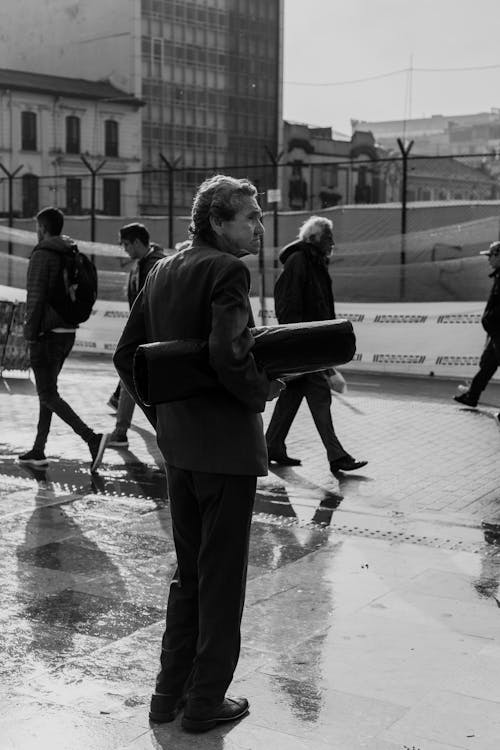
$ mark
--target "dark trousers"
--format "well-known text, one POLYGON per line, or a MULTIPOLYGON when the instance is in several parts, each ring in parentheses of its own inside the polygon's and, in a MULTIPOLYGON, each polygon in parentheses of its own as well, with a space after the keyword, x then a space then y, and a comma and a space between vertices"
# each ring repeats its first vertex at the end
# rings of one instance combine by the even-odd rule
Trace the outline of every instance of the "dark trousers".
POLYGON ((170 586, 166 618, 166 628, 162 639, 161 668, 156 680, 156 692, 180 697, 187 688, 190 710, 195 712, 209 709, 220 704, 232 679, 240 652, 240 627, 245 595, 250 527, 256 487, 256 477, 202 473, 167 466, 173 534, 177 557, 177 568, 170 586))
POLYGON ((48 332, 37 341, 30 344, 30 362, 34 375, 39 401, 39 418, 34 446, 36 450, 44 451, 51 425, 52 415, 54 413, 70 426, 83 440, 88 441, 93 434, 93 430, 82 421, 66 401, 62 399, 58 392, 57 383, 58 376, 67 357, 71 351, 75 338, 75 333, 58 333, 48 332))
POLYGON ((488 383, 495 373, 500 363, 500 339, 493 340, 489 338, 481 356, 479 365, 479 369, 477 373, 474 377, 469 388, 469 392, 472 397, 477 400, 482 392, 486 387, 488 383))
POLYGON ((347 455, 335 433, 331 415, 331 393, 329 385, 322 373, 311 373, 289 381, 286 388, 281 393, 276 403, 273 414, 266 432, 266 440, 270 454, 280 455, 286 452, 286 438, 303 398, 306 398, 310 410, 316 427, 327 452, 328 461, 332 461, 347 455))

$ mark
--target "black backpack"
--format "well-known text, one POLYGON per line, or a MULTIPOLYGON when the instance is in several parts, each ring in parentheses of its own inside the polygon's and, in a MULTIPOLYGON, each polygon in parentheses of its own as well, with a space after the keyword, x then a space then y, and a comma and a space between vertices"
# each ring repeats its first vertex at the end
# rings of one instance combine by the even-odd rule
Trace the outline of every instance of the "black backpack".
POLYGON ((50 304, 63 320, 73 325, 77 325, 89 319, 94 304, 97 298, 98 283, 96 266, 86 255, 79 251, 75 243, 64 252, 58 254, 61 259, 61 270, 50 304))

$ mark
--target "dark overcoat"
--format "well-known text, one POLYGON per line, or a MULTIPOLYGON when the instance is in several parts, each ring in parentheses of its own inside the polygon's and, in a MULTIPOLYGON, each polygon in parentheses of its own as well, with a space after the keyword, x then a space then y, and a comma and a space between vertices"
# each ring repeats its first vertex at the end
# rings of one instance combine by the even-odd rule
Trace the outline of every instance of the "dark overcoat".
POLYGON ((257 366, 252 354, 254 340, 249 329, 253 324, 248 295, 250 280, 248 268, 241 260, 230 254, 201 243, 195 243, 190 247, 157 263, 148 276, 143 289, 133 304, 130 315, 114 355, 114 363, 127 388, 139 404, 133 381, 133 356, 139 344, 182 339, 200 339, 208 342, 210 363, 223 387, 219 392, 161 405, 144 411, 156 428, 158 444, 167 464, 183 469, 213 473, 262 476, 267 474, 267 455, 261 413, 265 407, 270 384, 265 372, 257 366))

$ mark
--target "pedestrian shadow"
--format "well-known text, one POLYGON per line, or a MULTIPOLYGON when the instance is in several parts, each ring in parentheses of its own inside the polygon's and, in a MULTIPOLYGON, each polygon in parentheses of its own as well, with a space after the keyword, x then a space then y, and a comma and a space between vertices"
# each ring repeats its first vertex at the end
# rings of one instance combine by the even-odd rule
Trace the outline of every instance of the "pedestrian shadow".
POLYGON ((376 480, 372 477, 361 474, 348 473, 342 472, 338 472, 337 477, 339 484, 340 488, 350 485, 370 483, 376 480))
MULTIPOLYGON (((177 718, 174 722, 167 724, 160 725, 151 723, 151 731, 155 740, 155 750, 171 750, 176 747, 179 750, 186 750, 189 748, 201 750, 223 750, 228 747, 229 737, 226 741, 226 737, 240 722, 232 722, 228 725, 218 724, 216 731, 207 733, 202 735, 202 741, 197 740, 196 735, 188 734, 181 728, 180 718, 177 718)), ((245 721, 244 717, 241 721, 245 721)))
POLYGON ((115 493, 123 493, 135 496, 142 496, 152 500, 162 507, 168 502, 168 486, 166 473, 163 463, 154 467, 143 462, 130 448, 110 449, 114 450, 124 461, 119 464, 112 464, 107 477, 104 473, 104 483, 108 488, 108 493, 113 484, 115 485, 115 493))
POLYGON ((157 444, 156 433, 134 424, 132 424, 130 428, 138 434, 144 441, 146 447, 150 455, 155 462, 159 469, 163 469, 164 465, 164 460, 157 444))
POLYGON ((73 516, 71 509, 73 500, 61 495, 47 478, 47 471, 31 469, 30 473, 39 485, 34 498, 35 508, 24 524, 23 533, 24 537, 15 550, 17 561, 17 617, 21 623, 22 641, 19 645, 17 655, 19 672, 32 671, 34 660, 52 668, 62 665, 67 658, 86 649, 94 649, 98 638, 110 639, 111 627, 105 620, 112 620, 112 613, 126 597, 127 590, 118 567, 104 550, 84 532, 73 516), (112 597, 103 593, 92 595, 85 592, 86 584, 98 575, 100 582, 100 591, 112 591, 112 597))

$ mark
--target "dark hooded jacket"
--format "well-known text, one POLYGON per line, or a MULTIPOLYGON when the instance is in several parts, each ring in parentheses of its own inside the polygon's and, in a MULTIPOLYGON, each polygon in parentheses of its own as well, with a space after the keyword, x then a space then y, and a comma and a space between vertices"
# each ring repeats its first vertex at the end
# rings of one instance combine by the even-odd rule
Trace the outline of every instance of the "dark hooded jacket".
POLYGON ((36 341, 43 334, 55 328, 65 328, 69 330, 75 330, 76 326, 65 321, 54 309, 50 304, 53 299, 62 266, 62 254, 72 251, 76 243, 69 237, 61 235, 45 239, 35 246, 30 257, 27 273, 27 289, 26 312, 24 326, 24 338, 29 341, 36 341))
POLYGON ((481 321, 484 329, 492 339, 500 342, 500 268, 489 275, 494 281, 481 321))
POLYGON ((279 256, 284 268, 276 283, 274 293, 276 314, 279 324, 288 323, 335 319, 335 313, 332 283, 325 260, 310 243, 298 240, 284 247, 279 256))
POLYGON ((137 265, 138 273, 137 286, 135 290, 131 280, 134 272, 130 273, 127 292, 129 305, 131 307, 137 295, 142 288, 149 273, 158 261, 166 257, 164 250, 158 245, 154 243, 150 243, 151 251, 147 253, 144 257, 138 260, 137 265))

